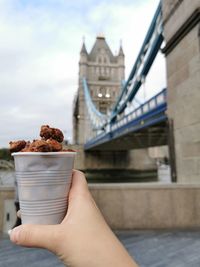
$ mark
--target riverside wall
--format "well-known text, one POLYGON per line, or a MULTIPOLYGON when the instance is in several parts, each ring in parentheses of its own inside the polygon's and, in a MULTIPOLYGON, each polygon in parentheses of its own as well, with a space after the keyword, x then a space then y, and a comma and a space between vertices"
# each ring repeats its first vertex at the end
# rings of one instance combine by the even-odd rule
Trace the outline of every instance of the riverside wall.
MULTIPOLYGON (((139 184, 130 184, 90 184, 89 187, 92 194, 96 202, 104 217, 112 229, 130 230, 139 229, 184 229, 186 228, 195 229, 200 227, 200 185, 176 184, 161 184, 157 183, 139 184)), ((0 232, 8 230, 7 229, 5 224, 8 211, 4 210, 5 205, 4 204, 7 199, 13 199, 13 208, 14 206, 14 188, 0 188, 0 232)))
POLYGON ((15 196, 14 187, 0 186, 0 232, 6 232, 10 226, 14 225, 14 218, 16 217, 14 205, 14 200, 15 196), (9 202, 11 202, 11 210, 9 207, 8 209, 6 204, 9 202))

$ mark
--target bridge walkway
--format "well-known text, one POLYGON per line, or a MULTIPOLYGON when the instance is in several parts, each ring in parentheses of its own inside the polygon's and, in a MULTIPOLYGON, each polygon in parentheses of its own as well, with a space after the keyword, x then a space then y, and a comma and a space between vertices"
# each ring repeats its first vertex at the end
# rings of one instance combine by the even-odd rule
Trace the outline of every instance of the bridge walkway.
MULTIPOLYGON (((186 231, 126 231, 124 232, 120 231, 115 233, 128 250, 132 257, 133 255, 140 267, 200 267, 200 230, 194 231, 184 230, 186 231)), ((8 239, 8 236, 3 235, 0 240, 0 267, 60 267, 64 266, 55 256, 46 250, 38 249, 23 248, 12 244, 8 239)))

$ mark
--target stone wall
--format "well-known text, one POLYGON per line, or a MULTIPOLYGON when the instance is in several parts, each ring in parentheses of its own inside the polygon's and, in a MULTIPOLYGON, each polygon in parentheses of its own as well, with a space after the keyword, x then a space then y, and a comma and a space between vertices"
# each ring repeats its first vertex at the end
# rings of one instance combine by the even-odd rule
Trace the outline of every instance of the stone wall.
POLYGON ((180 1, 163 0, 164 27, 164 33, 166 42, 166 46, 164 50, 166 54, 167 70, 167 80, 168 94, 167 98, 168 104, 168 117, 173 120, 174 124, 175 152, 176 156, 177 178, 178 182, 191 183, 196 182, 200 182, 200 97, 200 23, 200 4, 199 0, 189 1, 184 0, 180 1))
MULTIPOLYGON (((200 227, 200 185, 189 185, 167 184, 160 184, 89 184, 90 190, 97 204, 104 216, 106 220, 112 229, 120 229, 124 230, 129 229, 171 229, 180 228, 178 229, 189 228, 193 229, 200 227)), ((14 203, 14 188, 1 188, 0 193, 0 233, 3 229, 3 220, 5 212, 4 209, 4 201, 7 199, 13 199, 14 203)))
POLYGON ((125 184, 105 185, 97 184, 95 185, 90 185, 91 192, 98 206, 102 212, 106 220, 112 229, 153 229, 198 228, 200 227, 200 186, 198 185, 156 184, 125 184))
MULTIPOLYGON (((14 209, 14 196, 15 196, 14 192, 14 188, 12 187, 0 187, 0 232, 2 232, 5 227, 5 214, 6 214, 4 209, 5 205, 5 201, 8 200, 13 200, 13 211, 14 209)), ((14 222, 14 221, 12 221, 11 223, 13 226, 14 222)), ((11 217, 13 217, 9 215, 9 219, 11 217)))
POLYGON ((84 144, 89 138, 93 137, 94 133, 91 125, 91 121, 89 117, 88 110, 84 96, 83 84, 82 77, 86 78, 88 86, 92 101, 96 108, 102 113, 106 114, 111 108, 116 101, 117 97, 119 94, 121 87, 121 83, 125 76, 124 55, 121 45, 120 47, 118 55, 113 55, 113 54, 106 41, 105 37, 101 36, 97 36, 96 40, 90 52, 88 53, 85 46, 84 42, 80 53, 79 70, 79 83, 78 88, 77 97, 74 103, 73 114, 73 142, 76 144, 84 144))
POLYGON ((191 0, 193 1, 185 0, 162 0, 162 7, 164 26, 164 33, 165 41, 168 42, 177 32, 180 28, 196 9, 198 9, 200 5, 199 0, 191 0))

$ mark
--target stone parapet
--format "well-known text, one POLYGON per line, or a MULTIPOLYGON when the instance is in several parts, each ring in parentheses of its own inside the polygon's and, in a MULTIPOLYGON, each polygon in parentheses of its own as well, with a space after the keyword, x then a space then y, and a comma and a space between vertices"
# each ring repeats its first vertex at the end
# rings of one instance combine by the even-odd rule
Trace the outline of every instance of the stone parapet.
MULTIPOLYGON (((139 184, 120 184, 90 184, 89 187, 92 194, 99 208, 103 214, 106 220, 112 229, 119 229, 123 230, 132 229, 178 229, 189 228, 194 229, 200 227, 200 185, 194 184, 161 184, 157 183, 139 184)), ((0 187, 0 233, 5 228, 4 221, 6 213, 4 202, 7 200, 12 200, 14 205, 14 187, 4 188, 0 187)))
MULTIPOLYGON (((11 208, 12 212, 14 209, 14 202, 15 194, 14 187, 1 186, 0 189, 0 231, 1 233, 4 229, 5 231, 6 224, 7 222, 5 221, 8 221, 8 224, 11 219, 12 221, 10 222, 13 226, 14 222, 12 219, 13 215, 13 212, 10 215, 10 210, 6 211, 5 208, 5 203, 7 200, 11 200, 12 204, 13 202, 13 207, 11 208), (7 218, 6 219, 6 214, 9 217, 7 218)), ((16 214, 14 214, 15 218, 16 216, 16 214)))
POLYGON ((90 190, 97 204, 111 228, 116 229, 167 229, 200 228, 200 185, 194 184, 192 185, 180 184, 106 184, 90 184, 90 190))

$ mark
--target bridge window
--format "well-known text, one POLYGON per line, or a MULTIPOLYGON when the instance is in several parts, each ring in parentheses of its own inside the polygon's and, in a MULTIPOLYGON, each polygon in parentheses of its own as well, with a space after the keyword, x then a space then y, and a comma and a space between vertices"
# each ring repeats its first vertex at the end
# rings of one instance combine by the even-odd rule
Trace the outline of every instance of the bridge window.
POLYGON ((110 98, 111 97, 109 88, 107 88, 106 91, 105 97, 108 98, 110 98))
POLYGON ((107 110, 107 103, 105 102, 100 102, 99 105, 99 111, 102 113, 106 114, 107 110))
POLYGON ((96 67, 96 74, 99 74, 99 67, 96 67))
POLYGON ((102 98, 103 94, 102 96, 102 93, 98 93, 98 97, 101 98, 102 98))
POLYGON ((106 93, 106 88, 104 87, 100 87, 99 90, 98 94, 101 94, 104 98, 106 93))

